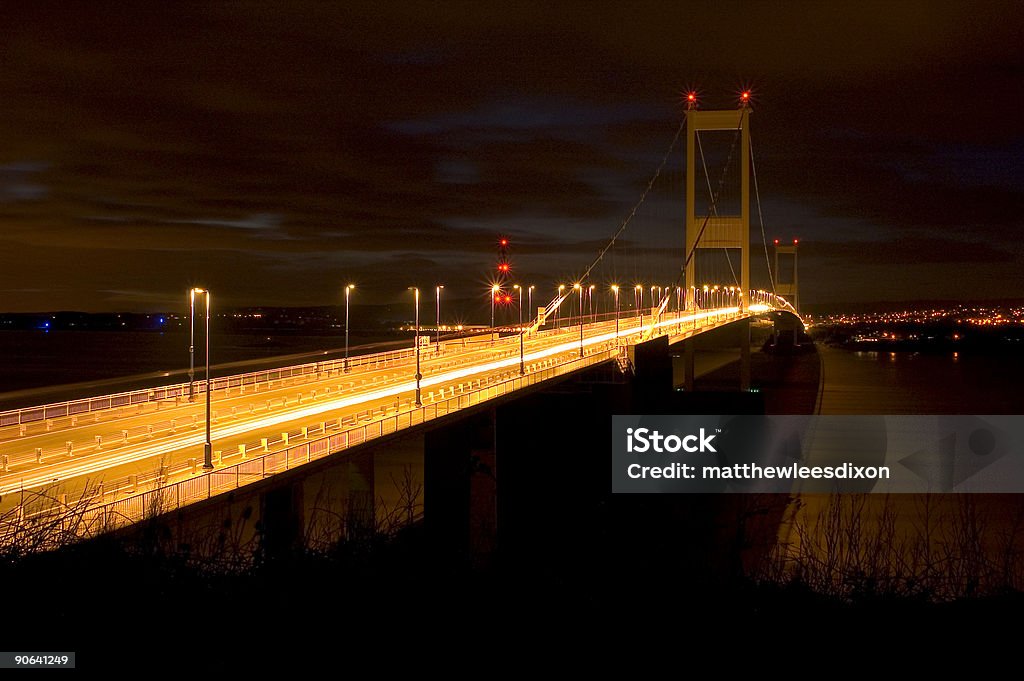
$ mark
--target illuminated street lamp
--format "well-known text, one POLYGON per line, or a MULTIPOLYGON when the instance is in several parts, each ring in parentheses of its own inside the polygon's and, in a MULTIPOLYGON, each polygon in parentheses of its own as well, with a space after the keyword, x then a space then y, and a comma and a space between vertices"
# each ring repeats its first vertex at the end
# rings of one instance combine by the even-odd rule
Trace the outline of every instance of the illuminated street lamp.
POLYGON ((616 342, 616 348, 618 348, 619 344, 619 285, 614 284, 610 287, 614 294, 615 302, 615 312, 616 330, 615 334, 616 342))
POLYGON ((558 290, 558 303, 555 310, 556 316, 556 331, 560 329, 560 307, 563 300, 563 292, 565 288, 565 285, 559 285, 558 290))
POLYGON ((642 324, 642 300, 643 286, 640 284, 636 284, 634 288, 635 303, 641 326, 642 324))
MULTIPOLYGON (((533 305, 532 301, 533 291, 535 287, 533 284, 528 287, 528 302, 527 311, 529 315, 533 314, 533 305)), ((531 315, 530 318, 532 321, 533 317, 531 315)))
POLYGON ((440 325, 440 293, 443 288, 444 290, 444 285, 436 285, 436 338, 435 342, 436 350, 439 351, 440 325))
POLYGON ((345 347, 344 372, 349 372, 349 307, 351 291, 355 288, 354 284, 348 284, 345 289, 345 347))
POLYGON ((419 316, 419 303, 420 293, 418 287, 409 287, 408 290, 414 291, 415 307, 415 346, 416 368, 415 378, 416 382, 415 395, 415 407, 422 407, 421 394, 421 387, 420 383, 422 378, 420 362, 420 350, 419 333, 420 329, 419 316))
POLYGON ((579 300, 580 334, 580 347, 579 351, 581 359, 584 355, 584 349, 583 342, 584 338, 583 319, 583 289, 580 283, 574 283, 574 289, 579 290, 579 300))
POLYGON ((194 393, 194 337, 195 333, 194 324, 194 304, 196 292, 202 290, 193 288, 189 290, 189 307, 190 329, 190 337, 189 354, 190 358, 189 379, 189 391, 188 398, 189 402, 194 402, 195 398, 194 393))
POLYGON ((491 341, 493 345, 494 339, 495 313, 495 303, 500 287, 496 284, 491 286, 491 341))
POLYGON ((587 290, 589 310, 590 323, 594 323, 594 315, 593 292, 596 285, 590 285, 587 290))
POLYGON ((512 287, 519 292, 519 325, 520 347, 520 375, 525 375, 524 358, 524 344, 523 321, 523 309, 522 305, 523 301, 523 288, 517 284, 512 287))
MULTIPOLYGON (((193 288, 190 292, 190 301, 191 337, 193 346, 190 346, 190 360, 194 351, 194 303, 195 295, 205 295, 206 309, 205 344, 205 363, 206 421, 203 468, 207 470, 212 469, 211 406, 210 352, 210 313, 211 297, 209 289, 199 288, 193 288)), ((194 401, 192 382, 193 370, 190 366, 190 401, 194 401)))

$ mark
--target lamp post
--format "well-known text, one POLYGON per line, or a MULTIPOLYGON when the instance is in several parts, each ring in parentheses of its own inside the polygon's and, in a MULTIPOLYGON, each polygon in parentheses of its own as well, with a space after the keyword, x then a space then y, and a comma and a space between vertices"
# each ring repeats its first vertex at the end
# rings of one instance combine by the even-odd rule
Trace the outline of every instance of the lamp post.
POLYGON ((435 341, 436 351, 439 352, 440 322, 440 293, 443 288, 444 290, 444 285, 436 285, 436 337, 435 341))
POLYGON ((523 288, 517 284, 513 288, 519 292, 519 325, 520 347, 520 375, 525 375, 524 358, 524 344, 523 321, 523 309, 522 305, 523 301, 523 288))
POLYGON ((354 284, 348 284, 345 289, 345 347, 344 372, 349 372, 349 304, 351 291, 355 288, 354 284))
POLYGON ((565 285, 559 285, 558 290, 558 304, 555 311, 556 313, 556 331, 560 330, 560 307, 563 301, 563 292, 565 288, 565 285))
POLYGON ((533 319, 532 315, 534 311, 533 309, 533 305, 532 301, 533 291, 535 287, 533 284, 528 287, 528 303, 527 312, 530 316, 531 321, 533 319))
POLYGON ((634 291, 635 303, 636 307, 640 324, 642 327, 642 301, 643 287, 640 283, 634 286, 634 291))
POLYGON ((203 468, 207 470, 212 469, 211 406, 210 350, 210 315, 211 297, 209 289, 199 288, 193 288, 190 293, 190 299, 193 324, 193 342, 194 340, 194 299, 196 294, 205 295, 206 308, 205 341, 205 379, 206 403, 204 458, 203 468))
POLYGON ((419 333, 420 329, 419 316, 419 303, 420 293, 418 287, 408 287, 414 292, 415 306, 415 347, 416 367, 415 378, 416 382, 415 395, 415 401, 414 403, 416 407, 422 407, 421 394, 421 380, 422 378, 420 360, 420 350, 419 333))
POLYGON ((188 398, 189 402, 194 402, 195 398, 194 391, 194 338, 195 334, 194 321, 194 304, 196 291, 201 289, 193 288, 189 290, 189 306, 190 328, 190 336, 189 355, 190 359, 189 378, 189 393, 188 398))
POLYGON ((574 288, 579 291, 579 311, 580 333, 580 342, 579 355, 582 359, 584 355, 584 349, 583 342, 584 338, 583 319, 583 289, 581 284, 577 282, 574 284, 574 288))
POLYGON ((616 348, 619 348, 619 286, 614 284, 610 287, 614 294, 615 300, 615 312, 616 330, 615 334, 616 342, 616 348))
POLYGON ((491 286, 491 325, 490 323, 491 331, 491 342, 493 345, 494 339, 495 313, 495 302, 500 288, 497 284, 491 286))
POLYGON ((589 314, 589 323, 594 323, 594 313, 593 292, 596 285, 589 285, 587 292, 588 296, 589 314))

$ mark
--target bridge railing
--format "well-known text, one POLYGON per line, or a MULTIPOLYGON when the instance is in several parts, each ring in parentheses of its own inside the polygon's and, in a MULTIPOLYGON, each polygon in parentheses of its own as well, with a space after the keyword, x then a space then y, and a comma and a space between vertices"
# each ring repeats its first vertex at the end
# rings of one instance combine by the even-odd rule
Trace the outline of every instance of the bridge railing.
MULTIPOLYGON (((188 397, 190 383, 183 382, 161 387, 149 388, 35 406, 0 412, 0 427, 26 424, 167 400, 188 397)), ((220 377, 211 380, 212 391, 247 387, 296 377, 343 371, 345 359, 333 359, 220 377)), ((348 361, 349 368, 376 367, 392 362, 414 358, 415 348, 406 349, 352 356, 348 361)), ((780 297, 765 291, 751 291, 749 300, 762 300, 767 304, 797 312, 791 304, 780 297)), ((192 384, 195 396, 205 394, 205 381, 197 380, 192 384)), ((584 314, 584 319, 595 321, 614 319, 614 313, 603 313, 592 318, 584 314)), ((562 324, 578 324, 579 317, 571 314, 561 320, 562 324)))
MULTIPOLYGON (((165 400, 188 397, 190 383, 185 382, 162 387, 141 389, 106 395, 54 403, 0 412, 0 427, 25 424, 165 400)), ((327 372, 341 372, 346 361, 342 358, 231 375, 211 379, 211 391, 217 391, 238 387, 246 387, 289 378, 327 372)), ((352 356, 348 362, 349 368, 374 367, 400 360, 414 358, 415 348, 352 356)), ((205 380, 198 380, 193 383, 195 395, 205 394, 205 380)))
MULTIPOLYGON (((117 529, 258 481, 297 466, 453 413, 577 370, 613 359, 622 350, 612 340, 588 349, 585 357, 559 363, 551 359, 540 361, 534 371, 502 380, 479 379, 470 382, 469 389, 446 398, 442 397, 421 407, 395 413, 361 424, 346 426, 351 417, 334 419, 320 424, 322 436, 301 443, 253 454, 239 462, 176 482, 166 483, 168 472, 163 470, 152 479, 153 489, 135 492, 121 498, 117 489, 93 488, 85 501, 70 508, 62 498, 56 505, 16 514, 14 521, 19 531, 34 524, 60 528, 55 537, 68 533, 83 537, 117 529), (52 524, 55 517, 59 525, 52 524)), ((0 535, 10 535, 10 528, 0 528, 0 535)))

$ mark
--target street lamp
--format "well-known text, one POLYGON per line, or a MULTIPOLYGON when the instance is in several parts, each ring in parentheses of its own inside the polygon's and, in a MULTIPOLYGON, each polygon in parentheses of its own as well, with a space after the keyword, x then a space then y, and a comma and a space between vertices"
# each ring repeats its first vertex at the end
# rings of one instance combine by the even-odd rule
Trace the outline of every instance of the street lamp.
POLYGON ((354 284, 348 284, 345 289, 345 349, 344 372, 349 372, 349 304, 351 291, 355 288, 354 284))
MULTIPOLYGON (((194 341, 194 299, 196 294, 205 295, 206 309, 205 344, 205 361, 206 421, 203 468, 207 470, 212 469, 211 406, 210 352, 210 311, 211 297, 209 289, 193 288, 190 292, 190 312, 193 343, 194 341)), ((190 354, 193 352, 190 347, 190 354)), ((190 385, 190 394, 192 389, 190 385)))
POLYGON ((444 290, 444 285, 437 285, 436 288, 436 342, 435 340, 436 349, 439 353, 440 324, 440 293, 443 288, 444 290))
POLYGON ((524 358, 524 344, 523 321, 523 309, 522 305, 523 299, 523 288, 517 284, 512 287, 519 292, 519 314, 520 358, 520 375, 525 375, 524 358))
POLYGON ((579 348, 580 358, 583 358, 584 354, 584 349, 583 342, 584 338, 583 319, 583 289, 580 283, 574 283, 574 289, 579 290, 579 301, 580 335, 580 350, 579 348))
MULTIPOLYGON (((533 309, 533 305, 532 301, 533 291, 535 287, 533 284, 528 287, 528 301, 529 301, 527 309, 527 314, 532 315, 534 311, 533 309)), ((530 319, 532 320, 533 318, 531 315, 530 319)))
POLYGON ((616 341, 616 348, 619 348, 619 285, 614 284, 610 287, 614 294, 615 300, 615 309, 616 331, 615 335, 616 341))
POLYGON ((415 378, 416 382, 415 397, 415 407, 422 407, 421 394, 421 379, 422 377, 420 363, 420 353, 419 332, 420 328, 419 319, 419 303, 420 293, 418 287, 409 287, 408 290, 414 291, 415 307, 415 346, 416 368, 415 378))
POLYGON ((189 402, 194 402, 195 398, 194 393, 194 338, 195 334, 194 323, 194 304, 196 292, 202 290, 193 288, 189 290, 189 306, 190 328, 190 337, 189 354, 190 358, 189 379, 189 391, 188 398, 189 402))
POLYGON ((638 315, 640 322, 641 327, 642 325, 642 300, 643 286, 640 284, 636 284, 634 288, 635 303, 638 315))
POLYGON ((558 304, 555 311, 556 313, 556 331, 560 329, 560 307, 563 300, 563 292, 565 288, 565 285, 559 285, 558 290, 558 304))
POLYGON ((493 345, 494 339, 495 313, 495 303, 500 287, 496 284, 491 287, 491 342, 493 345))
POLYGON ((588 295, 589 315, 590 319, 590 323, 594 323, 594 315, 593 292, 596 285, 590 285, 587 291, 588 295))

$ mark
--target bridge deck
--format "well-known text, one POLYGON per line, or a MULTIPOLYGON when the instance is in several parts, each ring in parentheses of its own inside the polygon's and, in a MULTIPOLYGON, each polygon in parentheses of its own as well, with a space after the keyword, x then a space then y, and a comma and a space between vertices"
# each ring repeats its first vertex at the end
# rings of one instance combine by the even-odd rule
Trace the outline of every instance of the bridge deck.
POLYGON ((238 377, 224 377, 211 393, 212 438, 215 451, 213 472, 201 469, 205 419, 204 395, 191 403, 182 391, 167 390, 148 401, 117 407, 98 401, 98 409, 79 413, 36 407, 46 418, 0 426, 0 449, 7 468, 0 477, 0 512, 18 522, 78 503, 88 503, 90 526, 100 531, 142 519, 158 500, 162 510, 174 509, 264 478, 284 470, 435 419, 614 358, 626 346, 656 335, 668 335, 674 341, 713 329, 751 315, 736 308, 672 313, 651 324, 651 316, 620 318, 617 342, 614 318, 584 324, 581 356, 580 326, 545 329, 523 338, 524 375, 520 375, 519 335, 449 342, 421 350, 423 407, 415 407, 415 358, 412 350, 363 357, 344 372, 337 361, 316 371, 266 373, 263 380, 250 383, 238 377))

